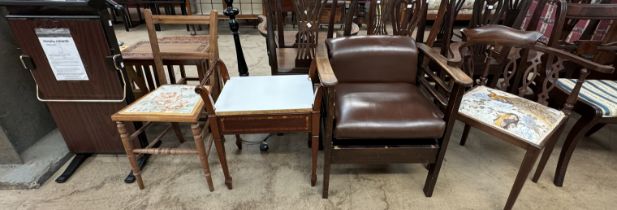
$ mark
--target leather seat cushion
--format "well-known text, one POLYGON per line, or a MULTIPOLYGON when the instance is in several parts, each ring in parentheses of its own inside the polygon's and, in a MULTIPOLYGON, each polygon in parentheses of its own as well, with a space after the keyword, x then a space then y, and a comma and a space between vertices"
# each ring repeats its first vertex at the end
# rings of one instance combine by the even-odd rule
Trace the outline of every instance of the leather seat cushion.
POLYGON ((353 82, 360 83, 383 83, 387 82, 414 83, 416 80, 416 75, 418 51, 416 47, 415 42, 411 37, 397 36, 353 36, 330 39, 326 41, 331 64, 337 79, 341 83, 353 82))
POLYGON ((335 106, 336 112, 335 136, 337 140, 352 139, 399 139, 440 138, 444 134, 445 124, 443 120, 443 113, 423 96, 415 85, 407 83, 343 83, 336 86, 335 106))

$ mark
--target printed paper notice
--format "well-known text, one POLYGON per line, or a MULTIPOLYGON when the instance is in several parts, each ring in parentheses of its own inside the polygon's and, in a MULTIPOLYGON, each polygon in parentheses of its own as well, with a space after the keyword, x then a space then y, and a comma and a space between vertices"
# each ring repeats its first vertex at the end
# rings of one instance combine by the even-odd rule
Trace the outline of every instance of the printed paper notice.
POLYGON ((57 81, 80 81, 89 80, 88 76, 74 41, 68 28, 36 28, 35 31, 52 70, 57 81))

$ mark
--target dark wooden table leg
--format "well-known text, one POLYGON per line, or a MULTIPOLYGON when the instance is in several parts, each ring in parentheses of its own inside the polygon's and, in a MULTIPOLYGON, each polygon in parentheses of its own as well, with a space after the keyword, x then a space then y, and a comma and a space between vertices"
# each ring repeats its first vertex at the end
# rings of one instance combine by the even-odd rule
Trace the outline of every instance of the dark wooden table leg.
POLYGON ((598 122, 592 118, 581 117, 572 128, 570 132, 568 133, 565 141, 562 147, 559 158, 554 178, 554 184, 557 186, 562 187, 564 182, 566 172, 570 159, 577 144, 583 139, 585 134, 591 130, 598 122))
POLYGON ((317 177, 316 170, 317 172, 317 165, 319 144, 320 122, 320 113, 315 111, 312 115, 311 119, 312 123, 311 128, 311 161, 311 186, 315 186, 316 185, 317 177))
POLYGON ((236 140, 235 145, 236 143, 237 148, 240 150, 242 150, 242 141, 244 140, 242 140, 240 135, 239 134, 235 134, 236 140))
POLYGON ((86 159, 92 155, 92 153, 79 153, 81 154, 76 154, 75 156, 63 173, 57 178, 56 178, 55 182, 59 183, 63 183, 67 181, 74 173, 86 159))
POLYGON ((225 177, 225 183, 228 188, 228 189, 232 189, 232 178, 230 175, 228 167, 226 158, 226 154, 224 144, 224 137, 221 130, 220 129, 216 117, 213 117, 210 121, 210 126, 209 124, 214 140, 215 148, 216 148, 219 160, 225 177))

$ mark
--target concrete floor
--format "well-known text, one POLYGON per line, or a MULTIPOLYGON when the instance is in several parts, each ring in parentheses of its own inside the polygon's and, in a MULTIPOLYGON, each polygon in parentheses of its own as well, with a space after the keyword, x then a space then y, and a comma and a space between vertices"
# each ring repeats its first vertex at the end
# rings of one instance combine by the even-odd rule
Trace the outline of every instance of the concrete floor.
MULTIPOLYGON (((454 132, 433 197, 425 198, 422 189, 427 172, 420 164, 388 165, 333 165, 329 199, 321 199, 322 164, 321 151, 318 171, 320 175, 316 187, 309 185, 310 151, 306 145, 306 134, 293 134, 271 137, 269 153, 261 153, 256 145, 246 145, 241 153, 235 148, 233 136, 228 136, 226 144, 228 160, 234 186, 233 190, 226 190, 220 165, 214 153, 209 156, 216 191, 209 193, 197 156, 154 156, 143 173, 146 188, 140 191, 135 184, 125 184, 123 180, 129 170, 129 163, 124 155, 97 155, 89 159, 67 183, 61 184, 49 181, 37 190, 12 190, 0 191, 0 209, 502 209, 525 151, 473 129, 465 147, 457 145, 463 126, 458 124, 454 132)), ((616 209, 617 202, 617 126, 607 126, 595 135, 583 141, 578 147, 572 159, 564 187, 555 187, 552 180, 563 137, 551 157, 544 174, 538 183, 527 182, 516 204, 514 209, 616 209)), ((251 75, 265 75, 269 74, 264 38, 256 35, 253 28, 242 28, 242 41, 251 75)), ((236 60, 231 36, 223 34, 220 38, 221 57, 227 63, 232 75, 237 75, 236 60)), ((129 34, 118 29, 118 38, 128 44, 147 39, 142 27, 129 34)), ((172 135, 168 135, 164 141, 168 145, 178 145, 172 135)), ((265 135, 246 135, 247 140, 258 140, 265 135)), ((186 33, 181 30, 171 31, 166 29, 167 34, 186 33)), ((194 147, 192 143, 187 141, 180 147, 194 147)), ((190 138, 188 126, 184 125, 186 138, 190 138)), ((221 32, 227 31, 226 25, 221 24, 221 32)), ((61 173, 57 172, 50 181, 61 173)))

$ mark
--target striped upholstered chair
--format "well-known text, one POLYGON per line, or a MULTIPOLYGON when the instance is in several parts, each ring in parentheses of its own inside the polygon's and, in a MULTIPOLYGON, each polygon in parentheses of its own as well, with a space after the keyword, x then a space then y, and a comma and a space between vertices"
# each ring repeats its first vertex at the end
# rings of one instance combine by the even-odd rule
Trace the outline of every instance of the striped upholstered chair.
MULTIPOLYGON (((551 38, 550 45, 569 51, 580 56, 601 64, 617 66, 617 0, 602 0, 602 4, 584 4, 568 3, 566 15, 561 19, 556 20, 551 38)), ((581 88, 578 101, 575 105, 573 110, 582 116, 569 132, 561 151, 554 179, 555 185, 562 186, 569 161, 578 142, 586 136, 590 136, 607 124, 617 124, 617 73, 605 74, 595 72, 590 75, 581 88)), ((557 87, 562 91, 555 91, 563 96, 553 98, 561 98, 570 93, 576 83, 576 79, 564 79, 557 80, 557 87)), ((538 180, 553 148, 547 148, 539 164, 533 180, 538 180)), ((575 74, 569 78, 575 78, 575 74)))

